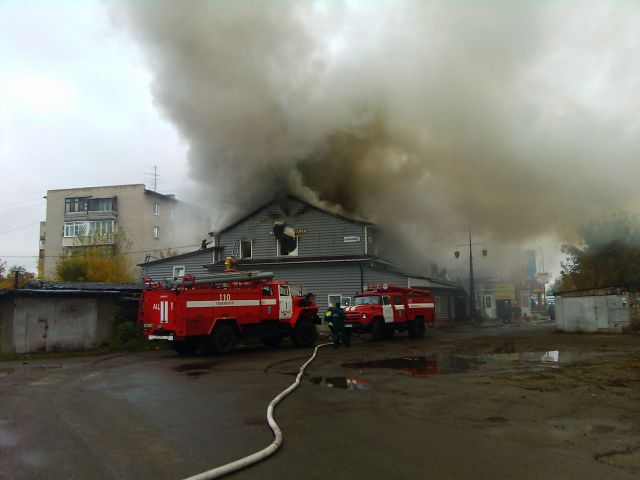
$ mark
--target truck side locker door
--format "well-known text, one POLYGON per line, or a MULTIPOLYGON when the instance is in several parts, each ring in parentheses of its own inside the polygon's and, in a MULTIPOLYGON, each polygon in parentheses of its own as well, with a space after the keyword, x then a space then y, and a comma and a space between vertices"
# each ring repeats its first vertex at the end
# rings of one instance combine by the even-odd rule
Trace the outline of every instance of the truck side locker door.
POLYGON ((282 320, 288 320, 292 318, 293 314, 293 304, 290 292, 289 285, 278 285, 279 299, 279 318, 282 320))
POLYGON ((279 313, 278 303, 275 294, 271 285, 263 285, 261 288, 261 316, 263 320, 277 320, 279 313))
POLYGON ((393 308, 391 304, 390 296, 384 295, 382 298, 382 310, 385 323, 394 323, 394 313, 393 308))
POLYGON ((403 301, 403 297, 398 295, 393 297, 393 304, 395 320, 397 322, 406 322, 406 313, 405 306, 403 301))

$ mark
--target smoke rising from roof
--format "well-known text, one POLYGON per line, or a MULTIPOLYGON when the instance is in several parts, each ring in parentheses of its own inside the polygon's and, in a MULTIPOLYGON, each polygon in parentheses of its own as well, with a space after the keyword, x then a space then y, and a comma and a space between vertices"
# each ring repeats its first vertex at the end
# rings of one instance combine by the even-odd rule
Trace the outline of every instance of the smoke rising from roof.
POLYGON ((357 2, 226 1, 188 2, 171 0, 148 2, 132 1, 115 9, 116 16, 145 47, 155 79, 152 90, 158 105, 189 143, 191 174, 211 188, 213 199, 249 208, 283 190, 325 203, 391 227, 423 243, 448 247, 469 228, 489 242, 516 243, 545 236, 571 240, 578 225, 604 212, 637 207, 640 172, 640 67, 635 60, 640 52, 640 5, 633 2, 575 4, 559 2, 489 2, 399 1, 357 2))

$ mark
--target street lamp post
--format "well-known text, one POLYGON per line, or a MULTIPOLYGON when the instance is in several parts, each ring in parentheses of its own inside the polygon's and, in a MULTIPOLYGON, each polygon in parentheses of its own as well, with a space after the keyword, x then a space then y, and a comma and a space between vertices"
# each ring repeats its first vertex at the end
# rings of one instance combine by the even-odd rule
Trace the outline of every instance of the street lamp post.
MULTIPOLYGON (((482 243, 472 243, 471 233, 469 228, 469 240, 468 244, 459 244, 456 247, 469 246, 469 287, 470 307, 471 319, 474 324, 478 323, 476 316, 475 288, 474 278, 473 261, 473 252, 472 245, 485 245, 482 243)), ((485 258, 488 252, 486 248, 482 248, 482 254, 485 258)), ((455 252, 455 257, 458 258, 460 257, 460 253, 457 249, 455 252)))

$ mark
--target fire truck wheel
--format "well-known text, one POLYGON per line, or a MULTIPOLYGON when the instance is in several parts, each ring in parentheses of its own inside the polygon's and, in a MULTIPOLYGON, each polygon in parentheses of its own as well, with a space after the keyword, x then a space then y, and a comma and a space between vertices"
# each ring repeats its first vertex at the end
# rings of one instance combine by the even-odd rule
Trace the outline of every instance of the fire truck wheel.
POLYGON ((426 330, 425 322, 423 317, 417 317, 411 324, 409 328, 409 336, 412 338, 424 338, 426 330))
POLYGON ((375 341, 380 341, 384 339, 385 329, 384 322, 382 318, 374 318, 371 328, 372 340, 375 341))
POLYGON ((172 342, 174 350, 180 355, 191 355, 195 353, 198 347, 198 343, 194 337, 189 337, 182 341, 174 341, 172 342))
POLYGON ((297 322, 296 326, 292 335, 292 340, 295 346, 300 347, 310 347, 315 343, 317 335, 317 331, 315 325, 308 319, 302 319, 297 322))
POLYGON ((216 354, 229 354, 234 350, 237 340, 236 330, 228 323, 223 323, 218 325, 217 325, 212 334, 212 346, 216 354))
POLYGON ((260 341, 263 345, 271 347, 275 347, 276 346, 280 343, 282 339, 282 335, 272 335, 268 336, 260 337, 260 341))

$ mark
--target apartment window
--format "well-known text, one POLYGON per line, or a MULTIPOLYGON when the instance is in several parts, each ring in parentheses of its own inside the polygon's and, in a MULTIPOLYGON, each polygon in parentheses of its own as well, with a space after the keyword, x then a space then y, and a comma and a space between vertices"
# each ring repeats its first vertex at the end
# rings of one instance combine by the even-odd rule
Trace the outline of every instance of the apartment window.
POLYGON ((70 197, 65 199, 65 213, 72 212, 86 212, 88 208, 88 197, 70 197))
POLYGON ((154 238, 159 239, 160 237, 160 231, 159 227, 155 226, 153 228, 153 232, 154 238))
POLYGON ((247 258, 251 258, 252 256, 252 241, 250 240, 242 240, 240 243, 240 258, 242 259, 247 258))
POLYGON ((70 238, 85 235, 105 235, 112 234, 116 229, 116 220, 100 220, 98 221, 68 222, 64 222, 64 237, 70 238))
POLYGON ((185 266, 174 266, 173 269, 173 277, 176 278, 180 278, 184 276, 186 271, 185 266))
POLYGON ((88 225, 88 235, 105 235, 112 234, 115 230, 115 220, 103 220, 101 221, 92 221, 86 222, 88 225))
POLYGON ((110 198, 93 198, 88 200, 88 211, 110 211, 115 210, 114 205, 114 197, 110 198))
POLYGON ((298 256, 298 239, 297 235, 294 239, 283 241, 278 239, 277 242, 278 256, 298 256))
POLYGON ((160 205, 157 203, 155 203, 154 206, 154 215, 160 215, 160 205))

